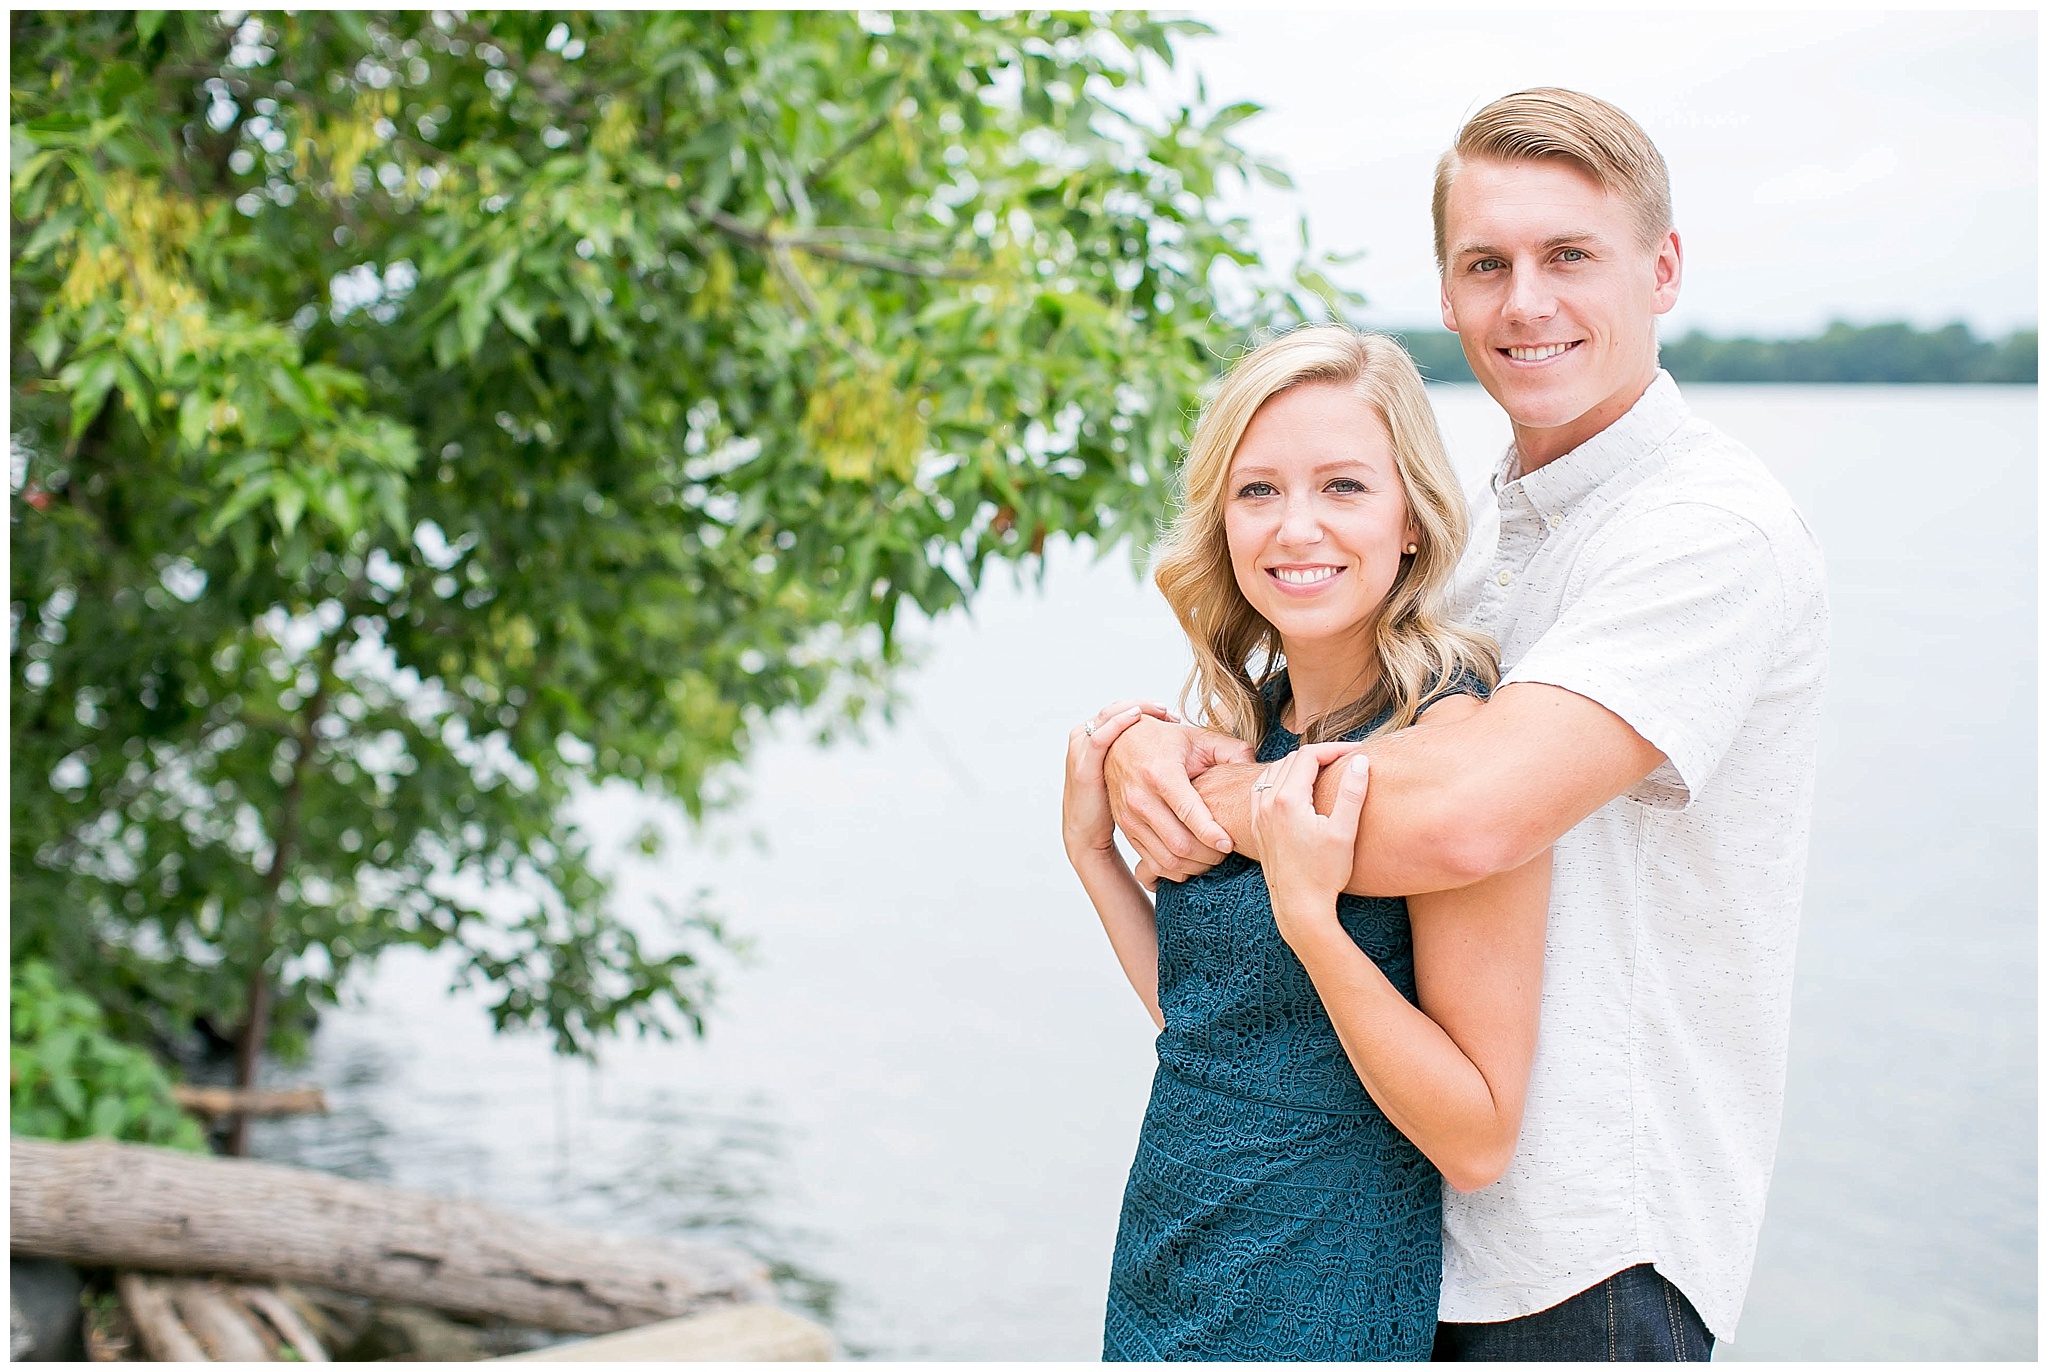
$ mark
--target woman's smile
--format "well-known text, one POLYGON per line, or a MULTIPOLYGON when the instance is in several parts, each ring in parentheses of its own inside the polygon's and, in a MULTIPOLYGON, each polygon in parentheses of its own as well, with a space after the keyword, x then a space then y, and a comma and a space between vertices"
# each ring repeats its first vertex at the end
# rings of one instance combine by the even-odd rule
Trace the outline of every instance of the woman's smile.
POLYGON ((1284 593, 1295 595, 1313 595, 1327 588, 1345 569, 1340 566, 1321 564, 1309 565, 1291 564, 1266 567, 1267 574, 1278 582, 1284 593))

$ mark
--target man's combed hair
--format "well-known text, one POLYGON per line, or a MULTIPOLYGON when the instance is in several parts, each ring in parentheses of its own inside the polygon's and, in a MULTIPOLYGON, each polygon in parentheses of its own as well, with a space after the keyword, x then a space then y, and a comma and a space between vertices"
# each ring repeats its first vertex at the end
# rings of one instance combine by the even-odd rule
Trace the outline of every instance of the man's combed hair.
POLYGON ((1502 162, 1560 160, 1574 165, 1634 209, 1643 246, 1653 250, 1673 224, 1667 164, 1640 126, 1622 110, 1591 95, 1560 88, 1534 88, 1496 99, 1472 116, 1462 127, 1452 147, 1438 160, 1432 205, 1436 256, 1440 271, 1447 266, 1446 207, 1451 185, 1463 161, 1476 159, 1502 162))

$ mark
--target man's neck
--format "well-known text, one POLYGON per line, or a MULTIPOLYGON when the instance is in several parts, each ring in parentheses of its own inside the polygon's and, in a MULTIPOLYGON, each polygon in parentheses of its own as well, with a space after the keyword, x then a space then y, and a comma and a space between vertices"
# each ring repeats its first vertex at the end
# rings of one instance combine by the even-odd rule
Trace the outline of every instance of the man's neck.
POLYGON ((1517 476, 1532 472, 1571 452, 1611 426, 1629 412, 1656 379, 1658 369, 1654 360, 1638 382, 1622 388, 1586 412, 1562 425, 1546 428, 1527 427, 1511 419, 1516 453, 1517 476))

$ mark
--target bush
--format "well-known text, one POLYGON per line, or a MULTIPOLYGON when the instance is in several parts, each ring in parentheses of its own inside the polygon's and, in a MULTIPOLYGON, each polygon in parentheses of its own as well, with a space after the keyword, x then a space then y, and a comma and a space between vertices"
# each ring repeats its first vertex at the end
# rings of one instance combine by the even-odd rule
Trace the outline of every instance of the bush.
POLYGON ((30 961, 16 967, 11 978, 10 1123, 11 1133, 62 1140, 98 1137, 202 1151, 205 1137, 196 1122, 174 1104, 170 1076, 148 1051, 109 1036, 102 1010, 88 997, 62 981, 46 962, 30 961))

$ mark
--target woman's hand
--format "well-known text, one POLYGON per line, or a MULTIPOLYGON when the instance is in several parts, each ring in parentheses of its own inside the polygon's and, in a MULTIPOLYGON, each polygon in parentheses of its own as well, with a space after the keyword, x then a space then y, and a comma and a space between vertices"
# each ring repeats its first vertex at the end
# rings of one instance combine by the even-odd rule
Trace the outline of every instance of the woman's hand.
POLYGON ((1114 830, 1102 766, 1111 744, 1133 723, 1146 716, 1171 721, 1175 716, 1165 707, 1154 702, 1124 701, 1107 706, 1087 723, 1074 729, 1069 735, 1062 806, 1063 841, 1070 860, 1077 868, 1114 852, 1114 830))
POLYGON ((1267 767, 1253 787, 1251 821, 1276 921, 1283 938, 1293 946, 1299 937, 1336 924, 1336 898, 1350 879, 1359 817, 1367 789, 1369 761, 1354 743, 1334 743, 1306 746, 1267 767), (1339 764, 1344 770, 1331 815, 1321 816, 1314 809, 1314 785, 1322 765, 1339 764))

